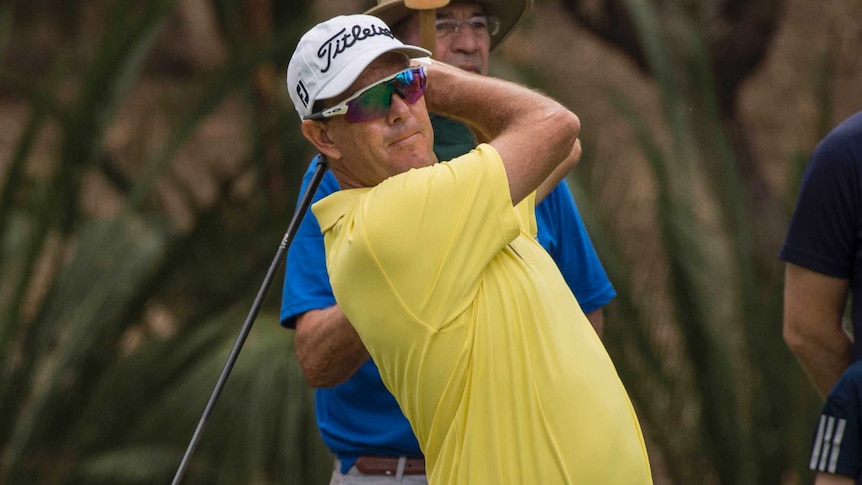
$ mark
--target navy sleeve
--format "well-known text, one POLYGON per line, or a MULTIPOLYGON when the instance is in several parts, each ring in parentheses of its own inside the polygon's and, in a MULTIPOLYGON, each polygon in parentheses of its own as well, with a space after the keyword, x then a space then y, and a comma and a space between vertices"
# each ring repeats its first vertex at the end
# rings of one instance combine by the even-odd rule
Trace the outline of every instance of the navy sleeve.
POLYGON ((809 469, 817 471, 848 476, 859 480, 862 469, 862 448, 860 448, 862 433, 860 426, 860 412, 862 412, 862 362, 857 362, 848 368, 830 392, 814 430, 809 461, 809 469))
POLYGON ((858 167, 854 160, 853 152, 861 149, 858 132, 839 127, 821 142, 812 154, 802 180, 796 206, 785 241, 778 256, 783 260, 826 275, 841 278, 849 278, 853 269, 859 225, 860 196, 858 167))

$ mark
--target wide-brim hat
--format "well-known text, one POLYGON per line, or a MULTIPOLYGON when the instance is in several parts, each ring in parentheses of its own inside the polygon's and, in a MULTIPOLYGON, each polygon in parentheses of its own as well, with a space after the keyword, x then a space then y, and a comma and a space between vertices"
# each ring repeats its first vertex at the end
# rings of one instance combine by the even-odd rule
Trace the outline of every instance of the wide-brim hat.
MULTIPOLYGON (((533 4, 533 0, 470 0, 470 2, 481 5, 488 14, 498 18, 500 22, 500 32, 491 38, 490 49, 492 50, 508 37, 510 33, 526 16, 533 4)), ((365 14, 376 16, 392 27, 412 14, 417 13, 417 10, 407 8, 403 0, 378 0, 378 5, 368 10, 365 14)))

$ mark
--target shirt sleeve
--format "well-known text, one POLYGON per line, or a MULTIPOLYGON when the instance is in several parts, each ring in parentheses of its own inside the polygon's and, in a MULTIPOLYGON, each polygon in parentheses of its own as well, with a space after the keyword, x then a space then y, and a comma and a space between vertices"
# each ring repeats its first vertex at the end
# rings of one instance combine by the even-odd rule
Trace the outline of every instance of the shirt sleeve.
POLYGON ((808 469, 817 471, 843 475, 858 479, 862 470, 862 440, 862 428, 860 428, 860 411, 862 407, 862 363, 857 362, 847 369, 831 391, 823 407, 814 430, 808 469))
POLYGON ((799 265, 822 274, 840 278, 849 278, 852 272, 859 217, 860 200, 858 167, 849 148, 851 142, 839 132, 833 132, 820 143, 813 153, 806 168, 797 201, 785 241, 779 255, 782 260, 799 265))

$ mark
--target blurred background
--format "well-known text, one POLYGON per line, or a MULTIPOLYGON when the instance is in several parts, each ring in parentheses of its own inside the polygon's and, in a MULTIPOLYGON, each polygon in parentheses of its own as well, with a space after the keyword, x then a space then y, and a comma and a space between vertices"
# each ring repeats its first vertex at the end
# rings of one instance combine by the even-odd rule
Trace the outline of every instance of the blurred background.
MULTIPOLYGON (((282 78, 298 37, 314 23, 335 14, 362 12, 374 1, 320 0, 4 0, 0 5, 0 484, 145 484, 170 482, 294 210, 300 179, 313 153, 301 136, 282 78)), ((820 400, 781 340, 782 263, 776 259, 807 156, 829 129, 862 107, 862 70, 856 50, 862 43, 862 2, 855 0, 537 0, 527 20, 492 56, 491 74, 543 89, 571 108, 582 120, 584 157, 568 179, 594 243, 619 295, 606 309, 605 342, 632 397, 644 427, 656 484, 810 484, 806 454, 820 400)), ((291 332, 279 327, 280 271, 193 457, 183 483, 232 484, 326 484, 333 463, 315 427, 312 396, 295 361, 291 332)))

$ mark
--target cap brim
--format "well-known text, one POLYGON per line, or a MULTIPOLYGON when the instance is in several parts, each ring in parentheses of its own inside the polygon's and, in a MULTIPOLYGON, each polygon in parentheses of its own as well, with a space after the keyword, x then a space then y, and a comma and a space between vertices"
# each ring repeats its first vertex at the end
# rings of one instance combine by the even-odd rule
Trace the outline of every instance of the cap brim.
POLYGON ((415 46, 409 45, 405 45, 401 47, 372 49, 355 58, 348 64, 342 68, 340 73, 331 81, 327 85, 323 86, 317 95, 315 101, 332 98, 342 93, 350 87, 364 70, 376 59, 382 55, 391 52, 401 53, 405 55, 409 58, 426 57, 432 54, 425 49, 415 46))
MULTIPOLYGON (((474 2, 482 5, 486 12, 498 18, 500 22, 500 32, 491 38, 490 49, 492 50, 506 39, 512 31, 526 16, 533 4, 533 0, 525 0, 521 3, 510 0, 478 0, 474 2)), ((417 11, 406 7, 402 0, 380 4, 363 13, 381 18, 390 28, 417 11)))

